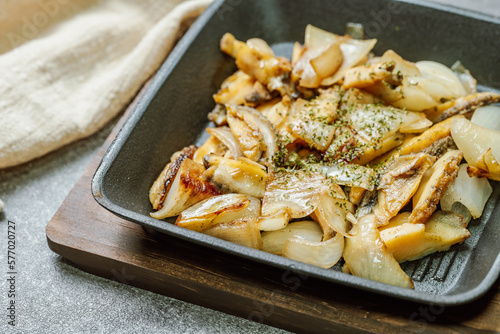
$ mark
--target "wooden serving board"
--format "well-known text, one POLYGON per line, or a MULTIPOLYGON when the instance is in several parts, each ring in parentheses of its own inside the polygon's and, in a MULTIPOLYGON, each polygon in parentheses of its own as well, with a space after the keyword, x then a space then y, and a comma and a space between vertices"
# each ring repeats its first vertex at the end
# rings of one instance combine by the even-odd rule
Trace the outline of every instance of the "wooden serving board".
POLYGON ((405 333, 416 332, 444 333, 467 332, 500 332, 500 285, 498 281, 486 295, 473 303, 458 307, 441 307, 437 305, 424 305, 403 301, 329 283, 289 271, 269 267, 201 246, 143 229, 140 225, 125 220, 104 209, 93 199, 90 188, 92 177, 105 151, 139 98, 139 94, 65 200, 46 228, 47 243, 51 249, 87 272, 178 299, 291 331, 312 333, 347 332, 405 333))

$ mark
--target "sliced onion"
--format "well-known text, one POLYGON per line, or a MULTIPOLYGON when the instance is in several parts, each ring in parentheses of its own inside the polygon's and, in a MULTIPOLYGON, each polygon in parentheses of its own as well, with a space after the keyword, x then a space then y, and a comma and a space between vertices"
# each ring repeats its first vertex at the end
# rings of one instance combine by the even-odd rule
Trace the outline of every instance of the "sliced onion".
POLYGON ((477 93, 477 82, 476 80, 460 61, 456 61, 451 67, 451 69, 455 74, 458 78, 462 84, 468 96, 477 93))
MULTIPOLYGON (((300 57, 294 62, 294 66, 292 74, 292 81, 297 82, 298 80, 300 86, 310 88, 319 88, 322 79, 335 73, 342 63, 343 59, 343 55, 340 48, 340 43, 346 38, 326 31, 308 24, 305 31, 305 40, 304 47, 300 53, 300 57)), ((298 54, 298 48, 295 53, 298 54)))
MULTIPOLYGON (((149 199, 154 209, 157 210, 161 209, 164 203, 165 197, 168 193, 172 185, 172 182, 175 178, 184 160, 194 157, 199 149, 192 145, 174 153, 171 157, 170 162, 166 164, 164 168, 151 187, 149 193, 149 199)), ((200 172, 203 172, 202 162, 194 164, 200 172)))
POLYGON ((344 245, 344 238, 341 234, 337 234, 335 237, 326 241, 312 241, 306 240, 296 237, 288 238, 285 242, 283 248, 283 256, 294 260, 314 265, 326 269, 332 267, 339 261, 342 256, 344 245))
MULTIPOLYGON (((158 203, 159 210, 149 214, 154 218, 161 219, 178 215, 186 209, 212 196, 219 194, 218 190, 206 180, 203 176, 205 169, 203 165, 199 164, 188 158, 184 159, 180 158, 182 161, 180 167, 176 170, 173 162, 173 173, 164 181, 170 183, 170 187, 162 190, 168 192, 162 203, 158 203)), ((168 176, 162 173, 160 181, 162 181, 164 176, 168 176)), ((167 167, 169 172, 170 168, 168 165, 167 167)))
POLYGON ((338 70, 341 65, 343 61, 343 56, 340 47, 340 42, 335 42, 337 43, 332 43, 321 53, 310 60, 311 65, 320 78, 324 78, 334 74, 338 70))
POLYGON ((304 49, 302 45, 298 42, 296 41, 294 44, 292 52, 291 61, 292 66, 295 66, 297 62, 300 58, 304 51, 304 49))
MULTIPOLYGON (((440 96, 443 98, 450 98, 448 97, 457 98, 466 95, 466 91, 459 79, 451 69, 444 65, 440 63, 433 61, 420 61, 415 63, 419 69, 423 77, 424 77, 442 85, 451 93, 451 96, 440 96)), ((429 90, 428 93, 433 94, 429 90)))
POLYGON ((257 110, 253 108, 241 106, 227 105, 228 112, 237 114, 246 123, 253 129, 258 130, 262 136, 263 141, 266 146, 266 150, 264 154, 264 164, 271 164, 272 158, 277 151, 278 151, 276 134, 271 123, 257 110))
POLYGON ((306 51, 297 62, 292 73, 292 79, 294 82, 298 82, 299 85, 306 88, 316 88, 320 86, 320 78, 312 66, 310 61, 312 56, 311 53, 306 51))
POLYGON ((391 103, 392 105, 403 109, 407 109, 413 111, 422 111, 428 109, 433 108, 440 104, 440 102, 433 99, 431 95, 420 86, 416 80, 409 77, 405 77, 401 86, 396 89, 401 94, 402 98, 396 101, 391 103))
POLYGON ((258 221, 258 226, 261 231, 274 231, 282 229, 286 227, 290 219, 290 216, 286 209, 282 209, 272 214, 265 216, 260 217, 258 221))
POLYGON ((437 79, 443 77, 450 81, 449 74, 461 85, 456 77, 449 68, 447 72, 439 67, 440 64, 430 66, 429 62, 422 62, 421 66, 424 73, 420 71, 416 64, 405 60, 393 51, 388 49, 378 61, 381 67, 385 64, 394 64, 394 68, 392 71, 392 78, 388 78, 387 82, 397 86, 394 90, 391 86, 381 82, 376 82, 372 85, 365 88, 371 93, 382 98, 387 102, 396 107, 413 111, 420 111, 435 107, 441 103, 441 98, 453 98, 455 95, 454 90, 454 86, 450 84, 451 88, 446 85, 446 82, 442 82, 437 79))
POLYGON ((463 224, 464 224, 466 228, 472 218, 472 216, 468 208, 461 203, 459 202, 454 202, 452 206, 450 211, 462 217, 463 224))
POLYGON ((334 198, 328 194, 321 194, 318 198, 318 205, 314 213, 314 219, 321 225, 323 232, 323 240, 327 240, 331 238, 334 233, 341 234, 345 236, 351 236, 357 233, 357 230, 352 228, 357 224, 353 215, 354 211, 354 207, 352 203, 345 199, 334 198))
POLYGON ((429 96, 437 103, 439 103, 442 101, 451 100, 455 98, 455 97, 450 88, 445 85, 441 82, 431 79, 423 77, 409 77, 408 80, 413 85, 417 85, 429 96))
POLYGON ((448 187, 440 201, 441 208, 446 211, 454 211, 452 207, 455 202, 462 203, 470 212, 473 218, 477 218, 481 216, 487 201, 492 192, 492 188, 489 182, 486 178, 470 177, 467 172, 468 163, 460 165, 458 176, 448 187))
POLYGON ((285 228, 273 231, 262 232, 262 246, 261 250, 271 253, 281 255, 283 251, 283 247, 287 239, 293 237, 314 242, 319 242, 322 238, 322 231, 318 223, 311 221, 299 221, 288 224, 285 228))
POLYGON ((178 226, 200 232, 218 223, 255 216, 256 210, 255 203, 250 207, 251 200, 246 197, 248 196, 237 194, 227 194, 212 197, 202 201, 194 205, 183 211, 178 217, 175 223, 178 226))
POLYGON ((250 196, 246 196, 250 203, 246 207, 241 210, 237 211, 232 211, 218 215, 213 221, 213 224, 225 223, 248 218, 256 219, 260 216, 261 210, 261 203, 259 199, 250 196))
POLYGON ((377 41, 376 39, 363 40, 351 39, 346 39, 340 46, 342 53, 343 57, 343 61, 340 67, 335 74, 322 80, 321 85, 325 86, 329 86, 334 84, 338 82, 344 75, 347 70, 354 66, 358 65, 362 60, 366 58, 369 53, 375 45, 377 41))
POLYGON ((451 125, 451 134, 458 148, 462 151, 467 162, 472 166, 480 167, 482 166, 477 166, 482 160, 485 153, 491 148, 491 153, 498 163, 500 160, 500 139, 500 131, 491 130, 473 123, 465 118, 456 118, 451 125))
POLYGON ((337 35, 314 26, 310 24, 306 25, 305 33, 304 44, 313 49, 323 48, 325 46, 338 41, 342 37, 337 35))
POLYGON ((228 148, 230 153, 230 157, 234 158, 238 158, 244 155, 243 154, 240 148, 239 144, 232 133, 229 127, 225 126, 220 127, 212 128, 207 128, 207 132, 218 139, 220 141, 228 148))
POLYGON ((243 218, 235 221, 217 224, 210 228, 202 232, 202 233, 228 241, 241 245, 257 249, 261 249, 262 245, 261 233, 257 225, 257 220, 254 218, 243 218))
POLYGON ((500 131, 500 107, 495 105, 491 105, 482 107, 476 109, 471 119, 473 123, 486 128, 498 131, 500 131))
POLYGON ((467 170, 470 177, 486 177, 496 181, 500 181, 500 164, 492 153, 492 149, 488 149, 481 157, 479 161, 476 166, 469 166, 467 170))
POLYGON ((413 288, 413 283, 406 273, 402 270, 399 264, 388 250, 381 239, 377 227, 376 219, 374 215, 367 215, 359 218, 359 224, 360 232, 355 236, 347 238, 343 255, 347 266, 354 275, 377 281, 388 284, 409 288, 413 288))

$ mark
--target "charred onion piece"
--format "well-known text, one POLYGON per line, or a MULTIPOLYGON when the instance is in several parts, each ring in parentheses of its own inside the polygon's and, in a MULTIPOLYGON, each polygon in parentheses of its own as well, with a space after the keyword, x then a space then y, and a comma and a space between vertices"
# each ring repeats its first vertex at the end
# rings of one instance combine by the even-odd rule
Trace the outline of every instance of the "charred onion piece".
POLYGON ((163 206, 163 204, 176 175, 180 167, 184 160, 188 158, 192 159, 198 147, 191 145, 191 146, 185 147, 171 162, 167 164, 154 183, 151 188, 149 194, 150 201, 152 205, 155 210, 160 210, 163 206))
POLYGON ((201 165, 188 158, 186 158, 181 164, 177 171, 166 196, 163 202, 163 206, 158 211, 151 213, 152 218, 161 219, 178 215, 184 210, 201 201, 210 197, 217 195, 218 191, 202 176, 206 169, 201 165))
POLYGON ((226 194, 209 198, 198 203, 184 210, 178 217, 175 223, 178 226, 200 232, 205 230, 219 223, 225 223, 244 218, 256 218, 260 213, 260 201, 240 194, 226 194))

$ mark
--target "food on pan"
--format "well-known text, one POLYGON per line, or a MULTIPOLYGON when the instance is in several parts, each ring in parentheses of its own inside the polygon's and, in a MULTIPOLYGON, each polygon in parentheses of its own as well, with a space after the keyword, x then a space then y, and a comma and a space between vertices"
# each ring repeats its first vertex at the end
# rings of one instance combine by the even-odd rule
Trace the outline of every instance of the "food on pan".
POLYGON ((500 143, 500 108, 491 104, 500 102, 500 95, 492 92, 477 92, 475 78, 458 62, 450 68, 433 61, 409 62, 390 49, 378 57, 371 53, 376 39, 363 40, 334 34, 310 25, 306 27, 304 44, 295 43, 291 59, 277 56, 265 41, 255 38, 243 42, 228 33, 221 38, 220 49, 235 60, 238 70, 223 82, 219 91, 213 97, 217 105, 207 116, 216 125, 207 129, 209 137, 201 147, 189 146, 174 154, 150 190, 150 200, 155 211, 151 215, 158 219, 177 216, 176 225, 236 243, 329 269, 340 261, 344 272, 398 286, 412 288, 413 283, 399 263, 415 260, 435 252, 448 250, 452 245, 464 242, 470 235, 467 226, 470 219, 480 217, 492 190, 488 179, 500 181, 500 146, 491 143, 500 143))

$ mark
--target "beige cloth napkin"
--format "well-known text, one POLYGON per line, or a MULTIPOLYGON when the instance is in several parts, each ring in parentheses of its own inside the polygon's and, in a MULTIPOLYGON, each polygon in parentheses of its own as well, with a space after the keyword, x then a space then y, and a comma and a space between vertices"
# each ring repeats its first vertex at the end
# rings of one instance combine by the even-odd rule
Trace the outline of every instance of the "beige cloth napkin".
POLYGON ((198 16, 211 0, 180 1, 176 0, 1 0, 0 5, 0 169, 23 163, 57 149, 64 145, 90 135, 102 127, 125 107, 144 83, 161 64, 173 46, 184 26, 198 16))

